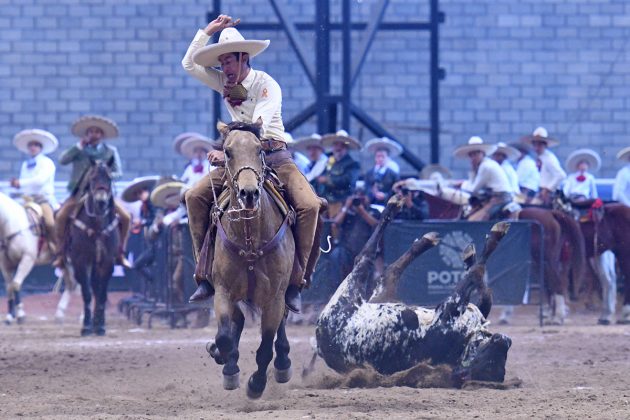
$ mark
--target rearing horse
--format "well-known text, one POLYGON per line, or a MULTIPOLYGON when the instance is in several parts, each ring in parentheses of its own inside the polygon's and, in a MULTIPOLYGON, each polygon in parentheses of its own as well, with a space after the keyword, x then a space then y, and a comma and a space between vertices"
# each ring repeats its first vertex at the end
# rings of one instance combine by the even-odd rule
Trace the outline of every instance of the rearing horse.
POLYGON ((67 234, 66 256, 70 263, 65 265, 71 270, 72 277, 80 284, 84 303, 84 317, 81 335, 85 336, 94 333, 101 335, 105 335, 105 306, 107 299, 107 287, 114 268, 116 256, 120 241, 117 216, 114 209, 111 174, 105 162, 96 161, 85 176, 86 191, 81 199, 76 214, 71 217, 67 234), (95 300, 93 319, 91 307, 92 293, 95 300))
POLYGON ((267 368, 273 357, 273 341, 276 336, 275 380, 280 383, 288 382, 291 376, 291 362, 288 356, 289 344, 285 330, 285 294, 294 265, 295 244, 292 232, 289 226, 290 212, 285 216, 264 187, 267 169, 259 134, 262 123, 260 119, 256 124, 232 123, 228 125, 219 122, 218 127, 223 136, 223 146, 225 157, 225 171, 230 197, 227 211, 222 212, 215 207, 213 217, 217 229, 212 270, 212 277, 215 289, 214 305, 218 326, 215 343, 207 349, 218 364, 223 364, 224 388, 230 390, 239 387, 238 347, 245 317, 236 302, 246 301, 261 311, 261 342, 256 354, 257 369, 248 380, 247 395, 251 398, 259 398, 266 387, 267 368))

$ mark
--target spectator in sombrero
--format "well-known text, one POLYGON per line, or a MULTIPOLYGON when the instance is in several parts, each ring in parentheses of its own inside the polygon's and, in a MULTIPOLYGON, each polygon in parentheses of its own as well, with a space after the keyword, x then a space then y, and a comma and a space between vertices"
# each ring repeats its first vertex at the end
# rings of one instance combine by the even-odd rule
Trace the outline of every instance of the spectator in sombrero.
POLYGON ((374 162, 374 167, 365 174, 366 190, 372 204, 384 205, 392 194, 393 185, 399 180, 399 174, 392 169, 388 164, 394 156, 399 156, 402 152, 402 147, 397 143, 386 137, 374 138, 368 141, 364 146, 364 151, 373 156, 374 162))
POLYGON ((514 168, 511 163, 511 161, 515 160, 519 157, 520 153, 518 150, 502 142, 499 142, 495 151, 492 155, 492 158, 498 163, 504 171, 508 179, 512 194, 518 194, 520 191, 518 180, 518 176, 514 168))
POLYGON ((188 187, 192 187, 199 180, 216 167, 212 166, 206 156, 218 143, 199 133, 193 132, 187 132, 181 134, 174 139, 173 145, 175 152, 187 158, 188 162, 182 175, 181 179, 188 187))
POLYGON ((566 197, 573 201, 578 201, 594 199, 598 198, 597 188, 594 176, 589 171, 597 172, 601 165, 601 160, 599 154, 593 150, 584 148, 575 151, 570 154, 566 161, 566 168, 572 172, 565 181, 563 188, 563 192, 566 197))
POLYGON ((619 170, 616 176, 613 188, 613 199, 627 206, 630 206, 630 147, 627 147, 618 152, 617 158, 625 163, 624 167, 619 170))
POLYGON ((540 189, 538 195, 543 204, 550 205, 554 195, 566 177, 566 173, 562 168, 558 159, 554 153, 548 149, 559 144, 559 142, 549 136, 547 130, 543 127, 538 127, 531 135, 523 137, 520 141, 532 146, 537 156, 540 163, 540 189))
POLYGON ((318 195, 324 195, 324 186, 318 182, 318 177, 322 175, 326 170, 329 158, 325 153, 321 140, 321 136, 317 134, 312 134, 311 136, 296 139, 290 146, 291 149, 306 156, 308 163, 305 169, 304 174, 306 178, 311 184, 318 195))
POLYGON ((531 149, 525 144, 521 142, 516 142, 509 145, 520 151, 517 160, 516 170, 520 193, 525 196, 525 202, 529 203, 539 190, 540 178, 540 173, 535 160, 531 155, 531 149))

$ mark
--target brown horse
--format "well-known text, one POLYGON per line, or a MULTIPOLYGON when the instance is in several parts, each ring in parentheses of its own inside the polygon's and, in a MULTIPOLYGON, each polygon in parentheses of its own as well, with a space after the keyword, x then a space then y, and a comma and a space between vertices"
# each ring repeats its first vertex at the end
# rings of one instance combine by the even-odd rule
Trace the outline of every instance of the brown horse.
MULTIPOLYGON (((618 261, 625 280, 630 279, 630 207, 617 203, 609 203, 598 209, 593 209, 591 213, 593 217, 587 222, 580 223, 586 246, 586 256, 595 257, 600 255, 605 251, 609 250, 613 252, 618 261)), ((625 324, 630 323, 630 287, 625 284, 622 317, 617 322, 625 324)), ((582 203, 579 207, 588 207, 592 206, 592 201, 582 203)), ((603 285, 610 287, 614 290, 614 285, 603 285)), ((611 306, 615 304, 613 298, 612 300, 611 306)), ((614 312, 614 305, 610 310, 614 312)))
POLYGON ((215 289, 214 308, 219 323, 214 345, 209 343, 208 351, 218 364, 223 364, 224 388, 230 390, 239 387, 238 347, 244 323, 244 314, 237 303, 243 301, 260 310, 262 339, 256 354, 257 369, 248 380, 247 395, 251 398, 259 398, 266 387, 267 368, 273 357, 273 341, 276 336, 275 380, 280 383, 289 382, 291 375, 291 362, 289 358, 289 344, 285 330, 286 315, 284 298, 294 264, 295 242, 289 224, 290 214, 284 215, 263 186, 268 169, 265 164, 264 155, 259 135, 262 120, 254 124, 232 123, 228 125, 219 122, 218 127, 223 136, 225 159, 225 173, 230 194, 228 209, 223 212, 215 208, 213 216, 218 232, 214 247, 214 260, 212 264, 212 277, 215 289))
MULTIPOLYGON (((574 286, 578 287, 582 282, 585 269, 585 258, 584 241, 578 224, 572 217, 560 211, 536 207, 526 207, 518 215, 518 220, 530 220, 536 222, 543 229, 542 244, 543 253, 542 257, 545 289, 551 308, 550 318, 549 322, 555 324, 563 323, 566 312, 565 298, 568 294, 569 284, 569 271, 560 263, 564 244, 569 242, 570 260, 569 267, 573 276, 574 286)), ((424 192, 424 196, 429 204, 431 215, 444 215, 461 217, 461 207, 443 198, 424 192)), ((541 235, 540 228, 534 227, 532 234, 532 256, 535 261, 540 261, 541 255, 541 235)))

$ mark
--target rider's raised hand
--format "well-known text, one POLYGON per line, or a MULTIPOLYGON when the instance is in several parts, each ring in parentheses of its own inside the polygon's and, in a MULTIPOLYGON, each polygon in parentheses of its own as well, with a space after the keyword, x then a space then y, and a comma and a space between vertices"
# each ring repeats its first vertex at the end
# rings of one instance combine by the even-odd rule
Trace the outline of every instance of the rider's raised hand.
POLYGON ((229 27, 234 27, 240 23, 240 18, 235 20, 230 16, 221 14, 214 20, 209 23, 204 30, 207 35, 211 36, 215 33, 229 27))
POLYGON ((223 165, 225 160, 224 152, 220 150, 212 150, 214 151, 210 151, 207 155, 208 160, 211 164, 216 166, 223 165))

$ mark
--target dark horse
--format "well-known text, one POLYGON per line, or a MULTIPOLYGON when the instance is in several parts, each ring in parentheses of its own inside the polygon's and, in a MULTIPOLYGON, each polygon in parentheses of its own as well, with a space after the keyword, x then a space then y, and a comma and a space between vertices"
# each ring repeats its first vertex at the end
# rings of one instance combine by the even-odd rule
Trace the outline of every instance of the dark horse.
POLYGON ((223 364, 224 388, 230 390, 239 387, 239 343, 244 323, 244 315, 237 302, 245 302, 261 311, 261 342, 256 354, 257 369, 248 380, 247 395, 251 398, 260 398, 266 386, 268 366, 273 357, 273 346, 275 337, 276 358, 274 362, 276 382, 287 383, 291 376, 291 362, 289 358, 289 344, 285 330, 286 315, 284 298, 294 266, 295 242, 289 223, 293 213, 289 210, 285 215, 264 186, 268 170, 260 138, 261 119, 255 124, 233 123, 227 125, 219 122, 217 126, 223 137, 223 148, 225 156, 225 172, 230 196, 227 210, 222 211, 215 207, 213 217, 217 230, 212 267, 212 279, 216 290, 214 304, 218 326, 215 343, 209 343, 207 350, 218 364, 223 364))
MULTIPOLYGON (((624 295, 622 318, 618 319, 618 323, 630 324, 630 288, 627 282, 630 277, 630 207, 617 203, 608 203, 601 207, 589 210, 590 216, 589 220, 580 224, 584 236, 587 256, 592 257, 601 255, 606 250, 612 251, 619 263, 621 271, 625 280, 624 295)), ((592 207, 593 199, 581 204, 577 207, 592 207)), ((610 287, 614 290, 615 285, 603 285, 610 287)), ((614 313, 614 306, 610 310, 614 313)), ((614 305, 614 298, 612 300, 614 305)))
POLYGON ((101 336, 105 334, 105 306, 107 299, 107 291, 109 280, 113 272, 117 250, 120 242, 118 224, 118 219, 114 210, 111 175, 106 163, 96 161, 84 176, 83 183, 85 192, 79 201, 76 213, 72 216, 67 235, 67 241, 66 254, 68 261, 67 267, 71 270, 71 274, 81 287, 84 304, 84 317, 81 335, 85 336, 94 333, 101 336), (92 293, 94 296, 95 302, 93 314, 91 308, 92 293))
MULTIPOLYGON (((577 222, 569 215, 561 211, 548 209, 540 207, 526 207, 519 212, 518 220, 532 220, 537 223, 532 230, 532 256, 535 261, 540 261, 541 255, 541 244, 543 252, 542 257, 545 289, 551 308, 549 323, 556 324, 563 324, 566 313, 566 306, 565 299, 569 291, 569 271, 561 264, 563 247, 567 242, 569 245, 568 250, 569 266, 576 290, 582 283, 585 270, 585 257, 584 240, 577 222)), ((452 202, 425 192, 430 209, 430 215, 448 215, 443 218, 451 218, 455 215, 461 215, 461 208, 452 202)))

